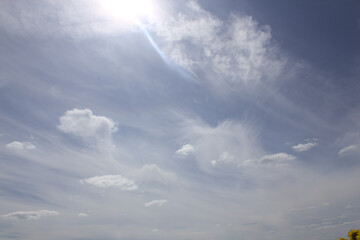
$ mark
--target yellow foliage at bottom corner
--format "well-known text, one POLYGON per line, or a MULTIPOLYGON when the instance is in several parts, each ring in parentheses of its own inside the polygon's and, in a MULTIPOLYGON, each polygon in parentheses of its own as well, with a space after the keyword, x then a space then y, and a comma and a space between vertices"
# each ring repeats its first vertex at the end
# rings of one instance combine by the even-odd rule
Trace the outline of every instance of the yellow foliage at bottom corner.
POLYGON ((348 232, 348 237, 349 239, 344 238, 340 237, 339 240, 360 240, 360 230, 358 229, 353 229, 348 232))

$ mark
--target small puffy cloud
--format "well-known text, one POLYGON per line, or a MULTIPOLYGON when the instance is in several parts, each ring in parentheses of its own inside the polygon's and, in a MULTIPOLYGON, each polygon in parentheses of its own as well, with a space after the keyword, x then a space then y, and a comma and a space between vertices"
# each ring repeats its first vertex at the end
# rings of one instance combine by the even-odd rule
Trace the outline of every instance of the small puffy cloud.
POLYGON ((246 160, 243 164, 243 165, 248 166, 256 166, 254 165, 261 166, 271 166, 269 167, 284 166, 288 165, 291 163, 295 160, 296 160, 296 157, 290 154, 284 153, 278 153, 274 154, 269 154, 262 157, 258 159, 248 160, 246 160))
POLYGON ((162 183, 171 181, 175 180, 176 176, 173 172, 168 172, 162 169, 155 164, 145 164, 147 165, 143 165, 143 167, 135 172, 135 178, 140 181, 151 181, 162 182, 162 183))
POLYGON ((308 142, 306 143, 300 143, 294 146, 292 146, 292 149, 297 152, 304 152, 309 150, 317 145, 317 140, 315 139, 311 139, 313 140, 308 140, 308 142))
POLYGON ((160 206, 161 206, 169 201, 166 200, 164 199, 160 200, 155 200, 145 203, 145 207, 160 206))
POLYGON ((88 217, 88 214, 84 213, 80 213, 79 212, 78 217, 88 217))
POLYGON ((152 231, 153 233, 161 231, 158 229, 152 229, 152 231))
POLYGON ((213 160, 209 163, 214 166, 218 163, 222 162, 227 163, 233 163, 235 161, 235 157, 228 152, 226 151, 222 153, 221 153, 218 159, 217 160, 213 160))
POLYGON ((96 176, 94 177, 81 180, 80 181, 81 184, 85 184, 85 183, 94 185, 94 186, 103 188, 112 187, 119 187, 121 190, 128 191, 136 190, 139 187, 133 181, 126 178, 120 175, 106 175, 102 176, 96 176))
POLYGON ((184 145, 179 149, 176 151, 176 155, 177 154, 181 155, 186 156, 196 151, 195 150, 195 149, 193 145, 190 144, 186 144, 184 145))
POLYGON ((1 215, 5 218, 15 219, 24 220, 37 220, 41 218, 41 217, 52 216, 58 215, 59 213, 55 211, 41 210, 39 211, 19 211, 13 212, 3 215, 1 215))
POLYGON ((356 145, 350 145, 342 148, 338 153, 339 156, 343 156, 347 154, 360 149, 360 145, 354 144, 356 145))
POLYGON ((6 145, 6 149, 7 148, 12 151, 17 152, 32 150, 35 150, 36 148, 32 143, 28 142, 21 142, 15 141, 6 145))
POLYGON ((110 139, 111 134, 117 131, 117 129, 113 120, 104 116, 100 116, 94 115, 90 109, 78 109, 74 108, 76 109, 66 111, 64 115, 59 118, 60 123, 57 128, 63 132, 84 138, 94 138, 100 141, 106 141, 110 139))

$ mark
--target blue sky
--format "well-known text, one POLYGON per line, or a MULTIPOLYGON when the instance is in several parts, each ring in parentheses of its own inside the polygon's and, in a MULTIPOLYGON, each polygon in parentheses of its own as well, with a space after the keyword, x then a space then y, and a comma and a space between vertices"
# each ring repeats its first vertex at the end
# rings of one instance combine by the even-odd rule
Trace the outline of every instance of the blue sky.
POLYGON ((275 1, 191 0, 187 1, 139 0, 130 1, 40 1, 5 1, 0 2, 0 239, 220 239, 224 240, 241 239, 336 239, 360 224, 360 194, 357 190, 360 173, 360 117, 359 4, 356 0, 306 1, 275 1))

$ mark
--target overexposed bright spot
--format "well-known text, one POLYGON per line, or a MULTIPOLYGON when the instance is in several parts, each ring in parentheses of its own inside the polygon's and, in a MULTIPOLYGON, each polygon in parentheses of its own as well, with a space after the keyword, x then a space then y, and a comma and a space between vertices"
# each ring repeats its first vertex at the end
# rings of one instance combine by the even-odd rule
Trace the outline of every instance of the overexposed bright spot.
POLYGON ((101 0, 101 5, 106 15, 111 18, 114 18, 114 20, 120 20, 127 21, 131 23, 138 24, 148 20, 149 18, 153 16, 154 12, 154 7, 153 0, 101 0))

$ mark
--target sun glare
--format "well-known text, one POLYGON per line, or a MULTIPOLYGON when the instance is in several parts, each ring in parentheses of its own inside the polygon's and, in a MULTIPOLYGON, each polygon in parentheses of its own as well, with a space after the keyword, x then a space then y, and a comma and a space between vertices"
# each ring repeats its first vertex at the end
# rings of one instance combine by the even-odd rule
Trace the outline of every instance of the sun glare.
POLYGON ((153 8, 154 8, 152 0, 101 0, 101 4, 106 15, 117 20, 121 20, 128 21, 132 23, 141 23, 148 20, 153 14, 153 8))

